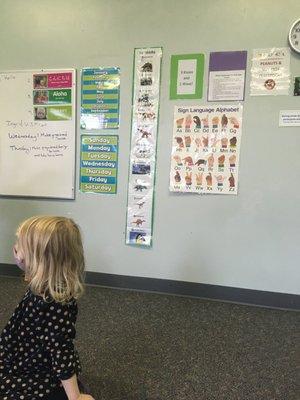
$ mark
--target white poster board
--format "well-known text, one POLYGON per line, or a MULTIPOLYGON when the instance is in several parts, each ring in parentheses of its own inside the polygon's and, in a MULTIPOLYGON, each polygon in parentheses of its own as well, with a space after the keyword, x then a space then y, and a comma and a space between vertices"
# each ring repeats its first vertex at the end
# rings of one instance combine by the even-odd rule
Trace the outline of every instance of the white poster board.
POLYGON ((76 97, 76 77, 74 69, 64 69, 62 70, 40 70, 0 72, 0 195, 7 196, 25 196, 74 199, 75 144, 75 133, 76 115, 75 111, 76 97))

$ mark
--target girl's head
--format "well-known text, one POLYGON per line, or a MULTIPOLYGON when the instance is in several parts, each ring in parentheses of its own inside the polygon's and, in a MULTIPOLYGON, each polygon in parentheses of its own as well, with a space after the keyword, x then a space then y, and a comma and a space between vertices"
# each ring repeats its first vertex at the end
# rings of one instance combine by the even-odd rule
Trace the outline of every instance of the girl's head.
POLYGON ((25 271, 25 277, 29 284, 30 288, 34 294, 39 295, 45 298, 49 296, 59 302, 65 302, 73 298, 77 298, 82 294, 83 290, 84 256, 80 230, 73 220, 64 217, 38 216, 27 219, 17 228, 17 240, 15 248, 15 252, 18 258, 22 260, 25 271))

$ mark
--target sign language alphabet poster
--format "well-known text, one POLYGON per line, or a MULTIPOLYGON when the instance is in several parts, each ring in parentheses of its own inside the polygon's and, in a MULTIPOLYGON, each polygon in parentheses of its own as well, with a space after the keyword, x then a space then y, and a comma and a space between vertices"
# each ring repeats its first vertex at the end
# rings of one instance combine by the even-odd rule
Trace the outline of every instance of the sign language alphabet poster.
POLYGON ((237 194, 239 159, 242 131, 242 105, 211 105, 209 106, 185 106, 175 107, 174 118, 170 181, 170 191, 189 193, 237 194))

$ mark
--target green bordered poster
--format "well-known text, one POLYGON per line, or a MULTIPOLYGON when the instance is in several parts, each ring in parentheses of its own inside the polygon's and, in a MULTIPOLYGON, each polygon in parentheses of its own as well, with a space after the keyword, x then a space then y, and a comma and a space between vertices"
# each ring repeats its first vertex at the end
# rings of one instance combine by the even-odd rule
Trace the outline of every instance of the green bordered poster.
POLYGON ((118 136, 114 135, 81 135, 81 153, 80 176, 80 191, 86 193, 115 194, 117 191, 117 178, 118 156, 118 136))
POLYGON ((201 99, 203 92, 204 59, 204 54, 186 54, 184 55, 172 55, 171 58, 170 85, 170 99, 201 99))
POLYGON ((116 67, 103 68, 99 67, 97 68, 86 68, 82 70, 81 83, 82 83, 81 106, 81 120, 80 118, 81 129, 85 130, 116 129, 119 127, 119 106, 120 84, 120 69, 116 67))

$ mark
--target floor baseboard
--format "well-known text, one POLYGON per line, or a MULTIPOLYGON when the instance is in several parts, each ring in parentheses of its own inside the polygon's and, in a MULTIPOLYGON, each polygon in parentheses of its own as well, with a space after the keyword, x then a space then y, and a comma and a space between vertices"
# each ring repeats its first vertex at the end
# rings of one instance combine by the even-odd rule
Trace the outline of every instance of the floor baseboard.
MULTIPOLYGON (((86 274, 86 284, 114 288, 132 290, 153 292, 193 297, 212 300, 266 307, 289 310, 300 310, 300 296, 295 294, 291 294, 256 290, 215 285, 171 280, 130 276, 92 272, 87 271, 86 274)), ((9 264, 0 264, 0 275, 10 276, 14 277, 21 276, 22 272, 15 265, 9 264)))

